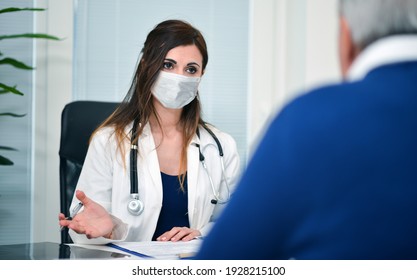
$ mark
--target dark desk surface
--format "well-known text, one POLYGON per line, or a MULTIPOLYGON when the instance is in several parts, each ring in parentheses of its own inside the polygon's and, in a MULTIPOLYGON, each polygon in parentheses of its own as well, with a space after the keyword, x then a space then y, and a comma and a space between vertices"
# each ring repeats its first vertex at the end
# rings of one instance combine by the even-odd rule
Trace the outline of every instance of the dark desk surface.
POLYGON ((28 260, 35 259, 41 260, 62 259, 66 259, 70 257, 71 252, 69 246, 63 244, 47 242, 43 242, 39 243, 16 244, 8 245, 0 245, 0 260, 28 260))
POLYGON ((48 242, 41 242, 39 243, 16 244, 8 245, 0 245, 0 260, 43 260, 66 259, 110 259, 126 257, 126 255, 122 254, 103 251, 86 249, 79 247, 73 247, 63 244, 48 242))

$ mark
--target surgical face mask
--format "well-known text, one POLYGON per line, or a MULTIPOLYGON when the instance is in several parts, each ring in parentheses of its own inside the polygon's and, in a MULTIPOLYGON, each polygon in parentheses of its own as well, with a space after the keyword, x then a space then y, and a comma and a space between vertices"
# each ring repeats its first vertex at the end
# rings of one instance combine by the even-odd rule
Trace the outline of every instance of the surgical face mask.
POLYGON ((160 71, 158 76, 151 90, 152 94, 159 100, 164 107, 173 109, 177 109, 182 108, 191 102, 196 97, 199 83, 200 81, 200 77, 189 77, 164 71, 160 71))

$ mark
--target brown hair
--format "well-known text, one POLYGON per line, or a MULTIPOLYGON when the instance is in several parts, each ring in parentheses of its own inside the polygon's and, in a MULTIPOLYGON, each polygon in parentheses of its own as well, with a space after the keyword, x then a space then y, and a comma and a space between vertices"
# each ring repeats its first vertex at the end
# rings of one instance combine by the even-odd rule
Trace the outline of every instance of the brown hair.
MULTIPOLYGON (((124 148, 123 143, 126 139, 130 140, 130 136, 125 134, 124 128, 134 120, 142 124, 148 123, 151 115, 154 114, 159 122, 153 103, 153 96, 151 93, 151 89, 163 64, 165 57, 170 50, 178 46, 191 45, 195 45, 199 50, 203 57, 202 70, 204 71, 208 62, 208 55, 206 43, 200 31, 196 29, 188 23, 180 20, 168 20, 158 24, 147 36, 133 80, 129 90, 123 101, 110 117, 106 119, 96 131, 103 127, 109 126, 113 126, 114 128, 119 150, 123 159, 126 152, 124 148)), ((196 132, 198 125, 203 123, 201 116, 201 107, 199 98, 195 98, 193 101, 184 107, 182 113, 180 121, 183 126, 183 136, 184 142, 182 148, 180 166, 180 171, 187 166, 187 148, 192 138, 196 132)), ((141 135, 144 126, 138 126, 137 137, 141 135)), ((184 182, 185 174, 180 174, 181 188, 184 182)))

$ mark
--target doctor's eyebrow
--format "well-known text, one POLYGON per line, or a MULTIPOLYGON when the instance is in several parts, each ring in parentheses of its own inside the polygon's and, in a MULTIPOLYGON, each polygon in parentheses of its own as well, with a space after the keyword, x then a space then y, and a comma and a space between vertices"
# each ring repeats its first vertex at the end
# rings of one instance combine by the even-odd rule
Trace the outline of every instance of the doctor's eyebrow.
POLYGON ((199 67, 201 66, 197 63, 195 62, 191 62, 186 65, 188 66, 195 66, 199 67))
POLYGON ((176 64, 178 63, 174 60, 169 58, 165 58, 164 62, 167 61, 168 61, 174 64, 176 64))
MULTIPOLYGON (((176 65, 177 63, 178 62, 173 59, 169 58, 165 58, 164 62, 165 61, 168 61, 176 65)), ((198 63, 194 62, 191 62, 186 65, 188 66, 196 66, 201 67, 198 63)))

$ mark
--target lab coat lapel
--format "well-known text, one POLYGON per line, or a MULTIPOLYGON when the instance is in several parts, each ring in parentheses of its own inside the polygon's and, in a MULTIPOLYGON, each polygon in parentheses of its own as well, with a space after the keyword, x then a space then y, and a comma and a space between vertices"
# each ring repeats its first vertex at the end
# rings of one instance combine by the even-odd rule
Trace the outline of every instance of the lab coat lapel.
POLYGON ((188 212, 190 225, 196 224, 194 222, 196 205, 195 205, 198 189, 197 191, 199 160, 199 148, 194 144, 200 145, 200 139, 195 135, 187 149, 187 163, 188 197, 188 212))
POLYGON ((143 159, 144 165, 145 165, 152 179, 154 187, 155 185, 157 190, 160 194, 160 198, 162 202, 162 182, 157 154, 154 141, 149 124, 146 124, 142 133, 142 137, 141 141, 143 141, 143 152, 144 150, 143 159))

